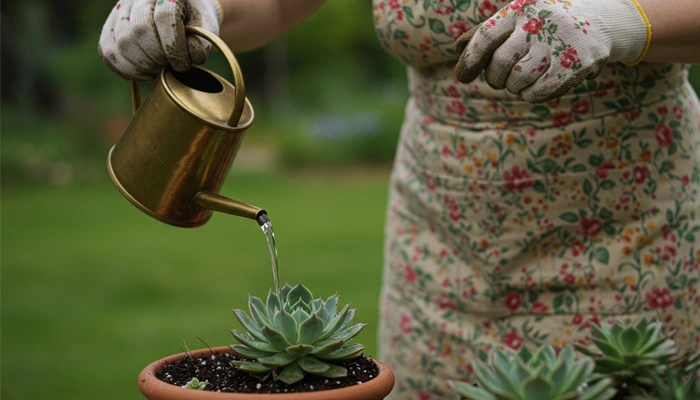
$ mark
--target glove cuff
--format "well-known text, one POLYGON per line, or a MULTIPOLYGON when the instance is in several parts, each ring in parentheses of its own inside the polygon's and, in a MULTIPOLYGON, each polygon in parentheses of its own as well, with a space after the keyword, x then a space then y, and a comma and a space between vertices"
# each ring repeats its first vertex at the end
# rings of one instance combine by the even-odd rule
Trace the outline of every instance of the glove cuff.
POLYGON ((651 38, 651 27, 648 19, 642 8, 636 0, 602 0, 606 7, 599 7, 606 14, 605 19, 612 40, 610 58, 610 62, 622 62, 629 66, 633 66, 641 62, 645 56, 649 46, 651 38))

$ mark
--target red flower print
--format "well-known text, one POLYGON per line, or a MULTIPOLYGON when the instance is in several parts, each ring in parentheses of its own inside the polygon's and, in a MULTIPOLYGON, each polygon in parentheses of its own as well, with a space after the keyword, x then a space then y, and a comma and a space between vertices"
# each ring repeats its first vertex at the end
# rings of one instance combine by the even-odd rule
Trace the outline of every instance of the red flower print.
POLYGON ((578 314, 577 314, 573 316, 572 322, 573 324, 578 325, 582 322, 583 318, 582 315, 578 314))
POLYGON ((543 27, 541 20, 538 18, 531 18, 529 21, 522 26, 522 29, 530 34, 537 35, 543 27))
POLYGON ((485 0, 485 1, 481 3, 481 6, 479 10, 479 14, 482 18, 487 19, 494 15, 498 10, 497 6, 493 4, 488 0, 485 0))
POLYGON ((512 10, 518 11, 522 10, 522 8, 528 5, 536 3, 537 0, 515 0, 507 7, 512 10))
POLYGON ((460 97, 460 95, 457 88, 454 86, 452 85, 448 87, 446 91, 452 97, 460 97))
POLYGON ((644 166, 635 166, 634 171, 633 170, 635 183, 640 184, 644 183, 649 174, 649 170, 648 167, 644 166))
POLYGON ((455 113, 461 116, 462 116, 466 113, 467 109, 466 105, 463 103, 457 100, 452 100, 451 105, 455 113))
POLYGON ((681 178, 683 186, 688 186, 689 184, 689 176, 687 175, 685 175, 681 178))
POLYGON ((399 21, 402 21, 404 16, 403 12, 404 11, 401 10, 397 11, 396 19, 399 21))
POLYGON ((553 119, 553 126, 556 128, 564 126, 574 122, 571 116, 565 113, 561 113, 563 114, 556 115, 553 119))
POLYGON ((496 21, 492 19, 490 19, 485 22, 485 26, 488 28, 491 28, 496 25, 496 21))
POLYGON ((683 117, 683 109, 679 105, 675 105, 673 108, 674 114, 678 120, 681 120, 683 117))
POLYGON ((459 37, 470 29, 470 24, 466 21, 457 21, 448 26, 447 31, 453 38, 458 39, 459 37))
POLYGON ((571 245, 572 255, 575 257, 580 255, 585 249, 585 247, 582 242, 578 241, 576 241, 571 245))
POLYGON ((603 179, 607 178, 608 174, 608 170, 616 168, 612 162, 607 161, 600 164, 596 169, 596 174, 599 178, 603 179))
POLYGON ((457 307, 456 303, 455 302, 444 295, 433 296, 433 301, 437 304, 440 310, 453 309, 457 307))
POLYGON ((543 302, 539 301, 538 301, 533 304, 531 308, 531 312, 534 314, 542 314, 548 312, 548 308, 543 302))
POLYGON ((509 171, 504 172, 504 178, 506 181, 504 188, 508 190, 513 191, 521 192, 526 189, 535 185, 532 179, 531 180, 529 174, 525 169, 521 170, 519 166, 515 166, 509 171))
POLYGON ((595 237, 601 232, 602 228, 602 222, 595 218, 591 218, 585 217, 580 220, 579 225, 579 232, 583 234, 586 237, 595 237))
POLYGON ((577 58, 578 54, 574 48, 570 47, 560 53, 560 63, 563 68, 571 69, 575 64, 580 63, 580 60, 577 58))
POLYGON ((590 102, 587 100, 580 100, 572 104, 571 112, 575 114, 584 114, 589 112, 590 108, 590 102))
POLYGON ((400 7, 399 0, 389 0, 388 4, 389 6, 392 10, 396 9, 400 7))
POLYGON ((430 175, 423 171, 424 183, 428 191, 433 191, 436 189, 437 185, 437 181, 436 177, 430 175))
POLYGON ((671 294, 669 289, 665 288, 661 289, 655 286, 652 290, 645 295, 648 305, 649 309, 660 309, 663 313, 669 307, 675 304, 676 300, 671 294))
POLYGON ((573 274, 567 274, 564 279, 564 282, 569 285, 573 285, 575 282, 575 278, 573 274))
POLYGON ((659 147, 664 148, 668 148, 674 140, 673 133, 671 129, 667 125, 659 124, 656 128, 655 134, 659 147))
POLYGON ((405 334, 410 334, 412 330, 412 322, 410 313, 403 313, 400 315, 399 324, 399 329, 405 334))
POLYGON ((522 300, 520 294, 516 292, 511 292, 506 295, 505 300, 505 304, 507 308, 514 312, 518 311, 522 304, 522 300))
POLYGON ((450 216, 452 220, 456 222, 460 219, 461 215, 459 208, 456 204, 453 204, 450 209, 450 216))
POLYGON ((504 336, 504 345, 511 348, 515 350, 519 349, 522 345, 523 341, 522 337, 519 336, 517 332, 513 329, 504 336))
POLYGON ((668 114, 668 108, 665 106, 661 107, 657 110, 657 111, 659 115, 664 116, 668 114))
POLYGON ((408 282, 412 283, 416 281, 417 277, 416 273, 415 272, 411 267, 407 265, 404 270, 404 279, 408 282))
POLYGON ((427 392, 422 390, 417 393, 418 395, 418 400, 433 400, 433 396, 427 392))

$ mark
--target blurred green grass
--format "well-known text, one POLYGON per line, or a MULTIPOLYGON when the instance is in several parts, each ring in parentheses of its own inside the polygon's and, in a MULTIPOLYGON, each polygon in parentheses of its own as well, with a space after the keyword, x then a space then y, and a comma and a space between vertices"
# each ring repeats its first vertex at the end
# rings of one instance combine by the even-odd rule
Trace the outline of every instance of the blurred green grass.
MULTIPOLYGON (((246 308, 248 292, 263 297, 273 284, 265 238, 255 222, 217 213, 208 224, 196 229, 174 228, 151 219, 129 204, 105 178, 98 184, 68 188, 22 187, 3 188, 2 209, 2 399, 139 399, 136 377, 147 363, 180 350, 184 338, 191 349, 204 347, 197 336, 213 347, 235 342, 228 331, 238 326, 230 308, 246 308)), ((281 281, 304 282, 316 295, 327 296, 338 291, 343 303, 351 302, 358 309, 356 319, 370 324, 357 340, 366 345, 367 354, 375 355, 384 217, 388 177, 386 169, 356 173, 338 170, 318 174, 238 174, 229 177, 221 193, 268 209, 275 230, 280 260, 281 281)))

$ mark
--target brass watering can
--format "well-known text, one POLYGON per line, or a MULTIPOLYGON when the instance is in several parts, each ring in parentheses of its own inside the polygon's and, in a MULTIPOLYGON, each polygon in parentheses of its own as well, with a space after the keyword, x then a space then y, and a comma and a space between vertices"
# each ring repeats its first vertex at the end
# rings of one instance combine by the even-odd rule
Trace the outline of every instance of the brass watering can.
POLYGON ((187 26, 186 32, 198 35, 208 40, 223 53, 233 73, 235 86, 213 72, 194 66, 189 72, 179 73, 167 67, 163 69, 146 99, 140 104, 139 86, 131 81, 133 120, 110 151, 107 164, 110 176, 121 193, 136 207, 157 220, 180 227, 197 227, 207 222, 214 211, 255 219, 262 225, 267 219, 265 210, 233 200, 218 194, 242 141, 246 129, 252 124, 254 117, 253 108, 246 98, 242 73, 233 53, 219 37, 201 28, 187 26))

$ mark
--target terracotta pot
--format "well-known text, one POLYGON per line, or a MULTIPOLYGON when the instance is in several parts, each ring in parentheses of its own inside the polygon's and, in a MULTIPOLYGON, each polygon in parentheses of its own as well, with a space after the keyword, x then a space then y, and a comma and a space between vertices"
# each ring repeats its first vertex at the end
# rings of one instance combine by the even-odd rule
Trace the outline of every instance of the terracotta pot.
MULTIPOLYGON (((185 352, 166 357, 152 363, 142 370, 138 379, 138 387, 148 400, 260 400, 264 399, 281 400, 380 400, 390 393, 394 384, 394 376, 390 368, 377 360, 373 360, 377 366, 379 373, 377 377, 360 385, 356 385, 337 389, 299 393, 272 394, 266 393, 257 394, 253 393, 225 393, 195 390, 183 388, 164 382, 157 378, 156 374, 162 372, 164 364, 174 362, 185 357, 185 352)), ((210 353, 209 349, 203 349, 190 352, 196 357, 210 353)), ((233 353, 227 346, 211 349, 219 353, 233 353)))

